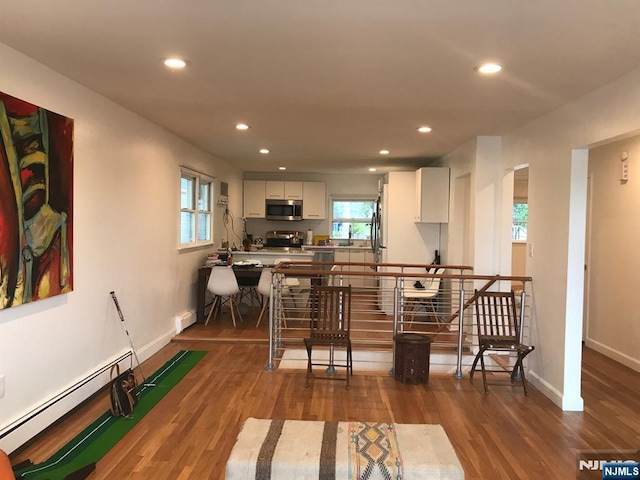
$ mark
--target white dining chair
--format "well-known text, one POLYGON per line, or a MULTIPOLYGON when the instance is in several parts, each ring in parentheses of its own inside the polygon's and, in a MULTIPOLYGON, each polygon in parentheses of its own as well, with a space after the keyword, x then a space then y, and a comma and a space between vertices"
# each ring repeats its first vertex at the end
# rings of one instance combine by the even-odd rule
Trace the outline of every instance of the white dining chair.
POLYGON ((236 320, 235 316, 236 312, 241 322, 242 317, 235 298, 240 294, 240 289, 233 269, 229 266, 216 266, 211 269, 211 273, 208 281, 207 288, 214 296, 214 300, 210 311, 205 323, 207 326, 214 311, 219 310, 224 303, 228 303, 229 305, 233 324, 236 328, 236 320))
POLYGON ((256 289, 257 293, 261 295, 262 299, 262 306, 256 325, 256 329, 260 324, 263 316, 266 310, 269 305, 271 293, 272 273, 271 268, 264 267, 261 273, 256 289))
MULTIPOLYGON (((289 300, 293 309, 297 308, 296 295, 300 293, 300 279, 286 275, 284 278, 282 285, 282 293, 281 297, 283 302, 283 317, 284 319, 286 309, 284 304, 285 300, 289 300)), ((286 262, 291 262, 291 258, 283 257, 282 258, 278 258, 273 262, 276 266, 281 263, 286 262)), ((285 321, 285 327, 286 325, 286 319, 285 321)))
MULTIPOLYGON (((265 268, 262 270, 256 290, 262 297, 262 306, 256 325, 256 329, 260 325, 262 318, 270 303, 271 297, 271 288, 273 273, 271 268, 265 268)), ((289 288, 285 285, 281 285, 281 296, 283 297, 290 295, 289 288)), ((281 312, 284 327, 287 328, 286 315, 283 308, 281 312)))
MULTIPOLYGON (((439 293, 440 287, 441 277, 426 277, 415 280, 415 277, 407 277, 403 292, 405 307, 405 314, 408 314, 408 319, 409 327, 412 326, 417 310, 422 306, 439 322, 439 318, 436 307, 436 298, 439 293)), ((434 273, 439 275, 444 272, 444 268, 438 268, 434 273)))

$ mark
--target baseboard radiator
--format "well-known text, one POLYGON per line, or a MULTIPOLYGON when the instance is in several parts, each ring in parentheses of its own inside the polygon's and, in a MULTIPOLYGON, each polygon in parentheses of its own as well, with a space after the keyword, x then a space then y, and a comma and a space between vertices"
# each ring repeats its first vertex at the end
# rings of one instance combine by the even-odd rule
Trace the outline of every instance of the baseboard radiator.
POLYGON ((130 351, 123 354, 119 357, 93 372, 43 403, 1 429, 0 432, 0 439, 2 439, 16 430, 57 403, 58 402, 104 373, 110 370, 112 366, 118 364, 124 360, 132 357, 132 352, 130 351))

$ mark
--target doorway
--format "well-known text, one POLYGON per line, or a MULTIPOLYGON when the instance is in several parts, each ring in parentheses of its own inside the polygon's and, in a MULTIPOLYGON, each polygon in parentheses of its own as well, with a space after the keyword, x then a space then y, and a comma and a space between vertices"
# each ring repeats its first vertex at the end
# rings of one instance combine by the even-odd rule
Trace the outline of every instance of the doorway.
POLYGON ((635 370, 640 372, 640 354, 636 346, 640 343, 640 331, 637 320, 640 309, 640 296, 632 294, 640 266, 640 252, 637 247, 637 240, 640 235, 640 219, 637 213, 640 206, 640 185, 633 176, 633 169, 629 171, 630 177, 627 181, 621 178, 621 172, 625 158, 631 165, 640 158, 640 135, 631 136, 593 147, 589 150, 588 167, 588 192, 585 261, 585 322, 583 337, 585 345, 635 370))
MULTIPOLYGON (((516 276, 526 276, 527 268, 527 245, 528 223, 528 193, 529 167, 526 165, 514 169, 513 184, 513 205, 512 214, 511 237, 512 246, 511 251, 511 275, 516 276)), ((517 290, 522 289, 522 282, 512 282, 512 289, 517 290)))

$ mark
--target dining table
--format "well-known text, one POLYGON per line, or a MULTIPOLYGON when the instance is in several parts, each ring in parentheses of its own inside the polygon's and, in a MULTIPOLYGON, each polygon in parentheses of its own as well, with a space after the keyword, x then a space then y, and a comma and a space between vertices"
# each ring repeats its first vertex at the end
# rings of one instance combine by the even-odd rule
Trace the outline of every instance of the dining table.
MULTIPOLYGON (((205 313, 206 309, 213 301, 207 302, 207 285, 212 268, 225 268, 225 264, 210 266, 204 265, 198 269, 197 290, 196 323, 200 324, 204 324, 205 320, 205 313)), ((239 261, 237 264, 232 265, 238 284, 241 289, 248 288, 255 288, 258 284, 263 267, 272 267, 272 265, 257 264, 247 264, 239 261)))

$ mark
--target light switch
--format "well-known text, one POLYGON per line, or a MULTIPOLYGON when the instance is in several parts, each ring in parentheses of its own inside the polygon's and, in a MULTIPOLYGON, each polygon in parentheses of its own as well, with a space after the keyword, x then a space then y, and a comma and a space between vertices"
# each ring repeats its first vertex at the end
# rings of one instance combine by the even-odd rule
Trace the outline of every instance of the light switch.
POLYGON ((619 180, 624 183, 628 181, 629 179, 629 168, 628 159, 627 161, 626 159, 621 162, 619 180))
POLYGON ((4 375, 0 375, 0 398, 3 398, 5 394, 5 377, 4 375))
POLYGON ((531 242, 527 244, 528 248, 528 253, 529 257, 533 257, 533 251, 534 253, 533 246, 533 242, 532 244, 531 242))

